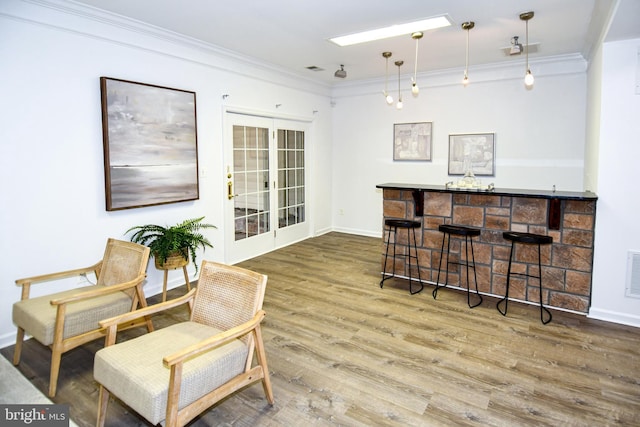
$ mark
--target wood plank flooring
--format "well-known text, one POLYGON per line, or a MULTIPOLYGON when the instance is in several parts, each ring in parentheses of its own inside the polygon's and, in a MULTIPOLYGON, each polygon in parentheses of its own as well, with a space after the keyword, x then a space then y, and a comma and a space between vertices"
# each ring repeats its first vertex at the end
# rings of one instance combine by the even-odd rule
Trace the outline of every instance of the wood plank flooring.
MULTIPOLYGON (((263 329, 276 403, 270 408, 259 385, 252 386, 220 403, 191 424, 195 426, 450 426, 454 425, 497 426, 640 426, 640 329, 585 318, 575 314, 553 311, 553 321, 545 326, 540 323, 538 307, 510 302, 508 317, 500 316, 495 307, 496 299, 486 297, 483 305, 469 310, 464 292, 441 288, 435 301, 431 295, 432 286, 427 285, 421 294, 409 295, 407 282, 399 279, 386 280, 383 290, 379 288, 381 240, 332 232, 264 255, 239 264, 269 276, 264 306, 267 313, 263 329)), ((92 376, 93 355, 103 344, 95 342, 64 354, 56 403, 70 403, 71 418, 80 426, 94 426, 97 404, 97 388, 92 376)), ((43 393, 47 387, 50 352, 32 340, 26 343, 19 368, 43 393)), ((111 401, 106 423, 111 426, 135 426, 148 424, 117 401, 111 401)), ((178 321, 186 316, 186 310, 179 310, 153 320, 157 327, 178 321)), ((13 346, 1 350, 3 355, 11 360, 13 346)), ((180 287, 169 294, 172 298, 186 291, 180 287)))

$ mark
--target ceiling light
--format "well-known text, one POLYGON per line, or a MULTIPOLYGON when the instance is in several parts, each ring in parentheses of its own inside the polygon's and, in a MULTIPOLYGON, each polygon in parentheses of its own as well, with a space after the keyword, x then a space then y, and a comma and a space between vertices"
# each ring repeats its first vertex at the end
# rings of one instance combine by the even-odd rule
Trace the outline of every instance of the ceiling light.
POLYGON ((344 69, 344 65, 341 64, 340 66, 341 68, 334 73, 334 76, 338 78, 345 78, 347 77, 347 73, 344 69))
POLYGON ((417 75, 418 53, 418 49, 419 41, 423 36, 423 32, 414 32, 411 37, 416 40, 415 57, 415 62, 414 75, 412 79, 412 87, 411 91, 413 96, 416 97, 419 95, 419 88, 417 85, 417 75))
POLYGON ((385 59, 386 61, 385 82, 385 89, 383 93, 385 97, 386 103, 389 105, 393 104, 393 97, 389 94, 387 90, 388 78, 388 65, 389 59, 392 55, 392 53, 390 52, 383 52, 382 55, 385 59))
POLYGON ((451 22, 450 18, 446 15, 441 15, 423 20, 388 26, 390 27, 381 28, 343 36, 335 37, 328 40, 340 46, 345 46, 404 35, 413 33, 419 31, 423 31, 450 26, 451 22))
POLYGON ((461 26, 463 30, 466 30, 466 53, 465 68, 464 77, 462 82, 464 86, 467 86, 469 82, 468 75, 469 53, 469 31, 474 28, 475 24, 472 20, 467 22, 464 22, 461 26))
POLYGON ((405 62, 401 60, 399 61, 395 61, 395 64, 398 68, 398 101, 395 107, 399 110, 403 108, 402 95, 401 97, 400 86, 400 68, 403 64, 405 62))
MULTIPOLYGON (((533 86, 534 82, 534 78, 529 66, 529 50, 527 47, 526 52, 526 70, 524 82, 526 87, 530 90, 533 86)), ((533 18, 534 14, 533 10, 528 12, 524 12, 519 15, 520 19, 525 21, 526 25, 526 45, 529 46, 528 33, 528 24, 529 20, 533 18)))

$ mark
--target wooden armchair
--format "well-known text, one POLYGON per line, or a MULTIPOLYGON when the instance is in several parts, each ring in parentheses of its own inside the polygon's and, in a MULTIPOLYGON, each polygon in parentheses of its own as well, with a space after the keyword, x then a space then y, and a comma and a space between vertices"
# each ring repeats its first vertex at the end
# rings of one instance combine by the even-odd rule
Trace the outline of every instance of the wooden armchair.
POLYGON ((266 313, 261 310, 267 281, 266 276, 237 267, 203 261, 197 287, 182 297, 99 322, 108 329, 105 347, 97 352, 94 361, 94 378, 100 385, 97 425, 104 426, 110 393, 114 395, 154 425, 164 420, 167 426, 182 426, 223 398, 251 384, 261 381, 268 403, 274 403, 260 325, 266 313), (189 304, 191 310, 190 319, 115 345, 117 325, 185 304, 189 304), (257 363, 252 368, 255 351, 257 363))
MULTIPOLYGON (((13 363, 19 365, 25 332, 44 345, 51 347, 52 351, 49 390, 49 397, 55 396, 62 353, 98 338, 105 336, 105 330, 98 324, 100 320, 118 315, 147 305, 142 287, 145 278, 150 248, 130 242, 108 239, 103 259, 90 267, 20 279, 15 283, 22 287, 21 301, 14 303, 12 313, 13 321, 18 327, 13 363), (97 280, 97 284, 29 299, 31 284, 95 273, 97 280)), ((149 319, 145 319, 148 330, 152 332, 153 326, 149 319)))

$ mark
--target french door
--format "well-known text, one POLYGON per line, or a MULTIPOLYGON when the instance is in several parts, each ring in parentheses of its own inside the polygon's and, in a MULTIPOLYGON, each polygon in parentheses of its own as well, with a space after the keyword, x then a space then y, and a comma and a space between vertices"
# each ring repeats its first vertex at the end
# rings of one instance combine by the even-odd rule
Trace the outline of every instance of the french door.
POLYGON ((225 119, 225 161, 226 165, 225 220, 225 258, 228 263, 235 263, 309 237, 310 226, 307 216, 307 210, 306 123, 246 115, 227 112, 225 119))

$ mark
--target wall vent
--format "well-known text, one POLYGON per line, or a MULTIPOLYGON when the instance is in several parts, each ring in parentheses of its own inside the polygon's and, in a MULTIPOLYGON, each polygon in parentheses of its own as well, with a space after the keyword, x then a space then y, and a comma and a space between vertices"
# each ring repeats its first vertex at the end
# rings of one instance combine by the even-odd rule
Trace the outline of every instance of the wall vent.
POLYGON ((626 291, 625 293, 627 297, 640 298, 640 251, 628 251, 627 264, 626 291))

